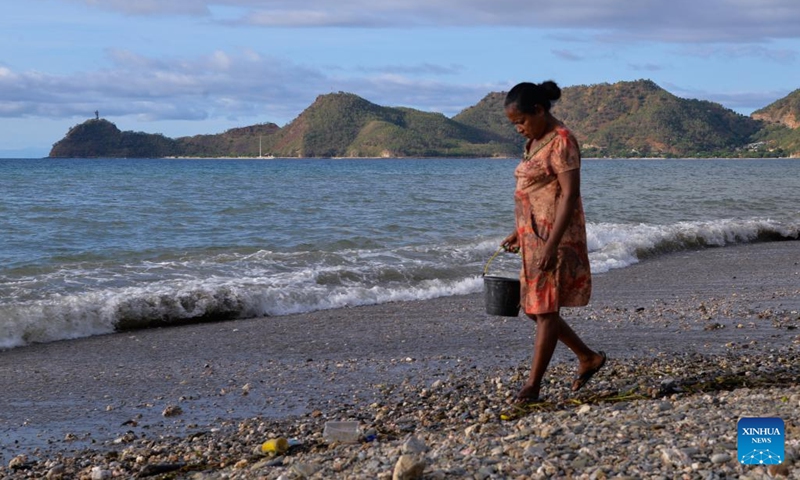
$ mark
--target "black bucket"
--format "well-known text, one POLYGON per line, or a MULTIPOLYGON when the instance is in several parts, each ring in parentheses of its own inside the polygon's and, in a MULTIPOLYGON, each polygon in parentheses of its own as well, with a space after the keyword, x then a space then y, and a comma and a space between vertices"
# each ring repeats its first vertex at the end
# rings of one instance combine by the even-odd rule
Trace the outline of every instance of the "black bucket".
POLYGON ((521 284, 519 278, 511 278, 499 276, 487 275, 489 266, 492 261, 502 249, 501 247, 488 261, 484 269, 484 288, 486 313, 492 315, 514 317, 518 316, 520 307, 520 290, 521 284))
POLYGON ((521 284, 519 279, 495 276, 484 276, 484 289, 486 313, 492 315, 514 317, 518 316, 520 305, 520 288, 521 284))

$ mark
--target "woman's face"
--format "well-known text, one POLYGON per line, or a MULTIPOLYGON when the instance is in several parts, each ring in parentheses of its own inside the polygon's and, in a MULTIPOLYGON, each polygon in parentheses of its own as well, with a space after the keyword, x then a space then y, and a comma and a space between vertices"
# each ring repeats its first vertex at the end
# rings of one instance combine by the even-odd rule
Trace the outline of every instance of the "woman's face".
POLYGON ((529 139, 540 139, 544 134, 547 126, 543 108, 538 105, 535 106, 534 113, 521 113, 515 105, 511 105, 505 109, 506 116, 516 128, 517 132, 529 139))

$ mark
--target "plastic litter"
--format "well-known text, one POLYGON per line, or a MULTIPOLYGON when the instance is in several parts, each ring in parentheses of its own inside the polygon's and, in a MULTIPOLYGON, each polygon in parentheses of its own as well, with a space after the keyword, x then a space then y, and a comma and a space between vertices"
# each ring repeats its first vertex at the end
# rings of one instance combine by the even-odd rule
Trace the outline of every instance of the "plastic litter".
POLYGON ((268 454, 282 454, 286 452, 289 448, 289 443, 287 439, 282 437, 266 440, 261 446, 261 452, 268 454))
POLYGON ((360 426, 359 422, 355 421, 329 421, 325 423, 323 433, 323 439, 329 443, 337 442, 342 443, 358 443, 361 435, 360 426))

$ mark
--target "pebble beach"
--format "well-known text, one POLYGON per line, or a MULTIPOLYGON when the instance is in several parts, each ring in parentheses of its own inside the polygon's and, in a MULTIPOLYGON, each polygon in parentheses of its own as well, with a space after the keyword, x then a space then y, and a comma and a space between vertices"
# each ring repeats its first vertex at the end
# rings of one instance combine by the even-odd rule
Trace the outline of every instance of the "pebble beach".
POLYGON ((0 350, 0 478, 97 479, 115 478, 212 479, 423 479, 800 478, 800 242, 784 241, 671 253, 595 277, 591 305, 561 313, 591 347, 607 352, 610 361, 579 393, 568 390, 578 362, 560 344, 547 375, 542 402, 520 410, 509 405, 529 368, 534 325, 529 319, 486 315, 481 294, 329 310, 303 314, 127 332, 0 350), (776 465, 742 465, 737 458, 737 421, 743 417, 780 417, 785 423, 784 461, 776 465), (355 422, 357 438, 353 444, 325 434, 325 425, 338 421, 355 422), (288 441, 266 453, 261 445, 279 437, 288 441))

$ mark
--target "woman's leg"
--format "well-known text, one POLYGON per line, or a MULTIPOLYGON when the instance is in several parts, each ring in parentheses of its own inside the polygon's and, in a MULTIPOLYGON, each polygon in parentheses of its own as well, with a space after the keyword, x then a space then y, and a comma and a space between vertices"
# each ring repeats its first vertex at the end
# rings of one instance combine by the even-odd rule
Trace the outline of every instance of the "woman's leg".
POLYGON ((580 362, 582 367, 591 368, 599 364, 602 356, 587 346, 582 340, 562 318, 558 315, 559 325, 559 340, 563 342, 568 348, 574 352, 580 362))
POLYGON ((579 361, 579 365, 576 377, 572 386, 573 391, 580 389, 591 377, 595 373, 603 366, 606 360, 605 354, 596 352, 587 346, 563 319, 561 319, 561 327, 559 339, 575 353, 579 361))
POLYGON ((531 366, 528 379, 524 386, 517 394, 517 401, 535 401, 539 396, 541 388, 541 383, 559 339, 560 333, 560 323, 564 323, 556 311, 552 313, 540 314, 530 316, 536 321, 536 328, 531 366))
POLYGON ((556 347, 558 341, 561 341, 576 354, 580 363, 578 371, 578 376, 599 368, 605 360, 604 356, 590 349, 561 317, 558 312, 533 315, 536 325, 536 331, 534 343, 534 349, 529 377, 526 383, 517 395, 517 399, 521 401, 531 401, 537 399, 539 395, 543 378, 556 347))

